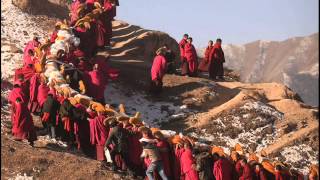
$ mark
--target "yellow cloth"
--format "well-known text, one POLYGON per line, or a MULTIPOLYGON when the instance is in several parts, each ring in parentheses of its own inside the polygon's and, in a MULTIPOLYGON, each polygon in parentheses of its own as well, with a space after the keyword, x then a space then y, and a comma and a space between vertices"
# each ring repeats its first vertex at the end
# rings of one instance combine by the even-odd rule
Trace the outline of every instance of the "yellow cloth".
POLYGON ((139 118, 131 117, 129 119, 129 123, 136 126, 142 126, 143 124, 139 118))
POLYGON ((125 108, 124 104, 120 104, 119 107, 119 111, 120 113, 124 113, 125 115, 126 111, 125 113, 125 108))
POLYGON ((212 152, 211 150, 212 154, 216 153, 220 156, 225 156, 224 150, 220 147, 216 146, 213 146, 212 148, 212 152))
POLYGON ((241 155, 245 154, 244 153, 244 152, 241 145, 238 143, 235 145, 235 151, 239 153, 241 155))
POLYGON ((266 160, 264 160, 261 164, 263 167, 265 169, 269 172, 273 174, 275 174, 275 168, 274 170, 275 166, 274 168, 273 164, 266 160))
POLYGON ((81 94, 85 94, 86 90, 86 88, 84 83, 81 79, 79 82, 79 89, 81 93, 81 94))
POLYGON ((71 97, 68 98, 68 99, 73 106, 74 106, 79 103, 77 101, 75 98, 71 97))
POLYGON ((254 161, 259 162, 259 158, 255 155, 257 154, 252 153, 250 154, 249 155, 248 161, 249 160, 250 161, 254 161))
POLYGON ((105 110, 104 106, 100 103, 99 103, 92 101, 91 101, 90 105, 93 110, 97 112, 104 112, 105 110))
POLYGON ((35 69, 36 73, 39 73, 43 72, 43 69, 40 63, 38 62, 36 63, 35 64, 35 69))

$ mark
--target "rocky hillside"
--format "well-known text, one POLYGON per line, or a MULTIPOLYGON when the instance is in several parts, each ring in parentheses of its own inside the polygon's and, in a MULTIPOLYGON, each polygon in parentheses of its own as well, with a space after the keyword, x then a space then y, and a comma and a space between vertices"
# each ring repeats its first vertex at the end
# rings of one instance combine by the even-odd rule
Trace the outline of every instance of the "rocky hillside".
MULTIPOLYGON (((240 73, 241 81, 253 83, 262 82, 276 82, 284 84, 299 94, 306 103, 314 106, 318 106, 319 91, 318 93, 319 85, 318 81, 319 79, 319 64, 318 60, 319 58, 318 43, 319 33, 316 33, 309 36, 291 38, 281 42, 273 41, 257 41, 242 45, 235 45, 229 44, 223 46, 226 57, 226 66, 240 73)), ((199 50, 199 55, 203 55, 203 50, 199 50)))

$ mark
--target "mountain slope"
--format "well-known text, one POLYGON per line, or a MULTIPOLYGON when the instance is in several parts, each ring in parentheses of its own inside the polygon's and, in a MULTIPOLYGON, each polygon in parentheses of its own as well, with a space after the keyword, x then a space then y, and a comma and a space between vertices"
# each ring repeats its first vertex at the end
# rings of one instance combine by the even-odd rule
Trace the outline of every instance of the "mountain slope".
MULTIPOLYGON (((319 93, 318 91, 319 87, 318 78, 319 80, 319 73, 318 69, 319 65, 318 59, 319 59, 318 43, 319 33, 316 33, 309 36, 292 38, 280 42, 274 41, 257 41, 242 45, 235 45, 229 44, 223 46, 226 58, 225 66, 236 71, 240 74, 241 81, 253 83, 262 82, 276 82, 284 84, 299 94, 305 103, 315 106, 319 105, 318 101, 319 93)), ((203 50, 199 51, 199 55, 203 55, 203 50)))

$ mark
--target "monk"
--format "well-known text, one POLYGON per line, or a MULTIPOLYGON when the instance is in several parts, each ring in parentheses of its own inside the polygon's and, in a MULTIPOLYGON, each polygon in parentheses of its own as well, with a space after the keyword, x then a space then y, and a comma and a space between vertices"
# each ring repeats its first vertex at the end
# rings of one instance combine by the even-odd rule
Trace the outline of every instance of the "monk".
POLYGON ((190 36, 187 40, 187 44, 185 44, 185 46, 184 51, 186 60, 188 64, 188 74, 190 77, 194 77, 197 76, 198 60, 197 54, 195 48, 192 43, 193 40, 190 36))
POLYGON ((254 175, 253 173, 253 178, 256 180, 265 180, 269 179, 267 177, 267 175, 264 169, 261 164, 256 164, 255 166, 254 175))
POLYGON ((252 177, 252 171, 249 165, 250 164, 248 164, 246 159, 241 159, 241 165, 243 169, 241 176, 240 175, 239 180, 250 180, 254 179, 252 177))
POLYGON ((63 124, 66 137, 67 144, 69 150, 74 144, 74 138, 75 140, 74 133, 74 118, 73 114, 74 110, 74 107, 69 100, 67 95, 64 95, 64 99, 60 106, 59 111, 59 115, 61 119, 63 124))
POLYGON ((159 149, 161 158, 163 162, 164 172, 168 178, 168 179, 172 179, 170 178, 173 177, 171 170, 170 161, 170 155, 171 155, 170 151, 170 147, 169 143, 165 140, 165 138, 161 132, 159 131, 158 131, 154 133, 154 137, 155 137, 157 142, 156 147, 159 149))
POLYGON ((33 113, 38 112, 40 112, 40 106, 37 99, 38 89, 39 84, 40 86, 40 76, 37 72, 36 74, 34 74, 30 80, 29 93, 29 102, 28 106, 29 110, 33 113))
POLYGON ((25 48, 24 49, 24 57, 28 55, 29 50, 35 51, 34 50, 35 48, 40 46, 40 43, 38 37, 34 37, 33 40, 32 40, 28 42, 27 43, 25 48))
POLYGON ((196 156, 197 166, 196 170, 199 172, 199 179, 202 180, 209 180, 214 179, 212 171, 213 166, 211 154, 210 154, 207 152, 201 152, 196 156))
POLYGON ((214 163, 213 172, 214 175, 216 180, 231 180, 232 178, 232 165, 230 161, 223 157, 221 157, 216 153, 214 153, 213 156, 214 163))
POLYGON ((164 47, 166 50, 166 52, 164 56, 167 61, 167 73, 170 74, 174 74, 176 73, 175 58, 176 58, 175 53, 171 50, 167 44, 165 44, 164 47))
POLYGON ((109 61, 110 56, 106 56, 106 57, 100 55, 96 55, 91 61, 91 63, 96 64, 98 64, 100 70, 108 79, 115 80, 118 78, 119 74, 120 73, 118 69, 111 68, 108 64, 108 59, 109 61))
POLYGON ((28 100, 27 96, 21 86, 19 82, 15 82, 13 88, 9 94, 8 99, 8 100, 11 104, 15 104, 15 100, 19 97, 20 98, 22 102, 27 104, 28 100))
POLYGON ((57 25, 56 23, 55 28, 50 37, 50 43, 55 43, 56 38, 58 37, 57 34, 60 29, 60 25, 58 23, 57 25))
POLYGON ((55 128, 57 116, 59 109, 60 105, 58 101, 54 98, 52 93, 49 93, 43 105, 42 111, 43 115, 42 116, 42 120, 44 127, 46 127, 48 135, 49 133, 50 138, 56 138, 56 126, 55 128))
POLYGON ((224 80, 224 73, 223 64, 225 61, 224 53, 221 47, 222 40, 221 39, 217 39, 215 44, 210 53, 209 58, 209 76, 212 80, 216 80, 218 75, 218 77, 219 79, 224 80))
POLYGON ((34 126, 32 117, 29 110, 28 109, 26 104, 22 102, 22 99, 18 97, 15 102, 14 109, 14 119, 12 123, 12 133, 15 139, 16 140, 20 140, 27 139, 29 142, 32 147, 34 145, 34 141, 38 139, 37 138, 34 126))
POLYGON ((104 104, 105 102, 104 97, 104 93, 107 83, 107 81, 105 77, 101 71, 99 66, 98 64, 94 64, 93 68, 94 69, 87 74, 90 76, 90 82, 88 87, 89 93, 90 96, 94 98, 99 102, 104 104))
POLYGON ((164 49, 160 49, 156 52, 157 54, 157 55, 154 59, 153 64, 151 70, 151 75, 150 92, 153 94, 159 94, 162 90, 163 82, 162 80, 165 74, 166 70, 166 60, 164 56, 165 52, 165 50, 164 49))
POLYGON ((50 90, 50 89, 46 84, 44 80, 43 79, 38 87, 38 91, 37 89, 38 93, 37 96, 37 100, 39 104, 39 106, 42 110, 43 105, 46 100, 47 97, 50 90))
POLYGON ((78 49, 84 52, 84 56, 88 58, 91 58, 96 52, 96 35, 94 32, 94 28, 87 29, 84 25, 80 25, 76 27, 74 31, 75 36, 79 37, 80 39, 80 43, 78 47, 78 49))
POLYGON ((73 1, 70 8, 70 15, 69 13, 71 23, 69 24, 74 25, 79 18, 78 15, 77 11, 81 4, 85 3, 85 0, 73 0, 73 1))
POLYGON ((187 180, 199 180, 199 178, 198 174, 196 170, 196 163, 192 155, 192 152, 190 143, 184 143, 184 146, 183 151, 180 158, 181 176, 182 179, 187 180))
POLYGON ((207 45, 205 52, 204 57, 200 63, 198 69, 200 70, 198 71, 207 72, 208 70, 209 60, 209 56, 211 51, 213 47, 213 42, 211 39, 208 43, 208 47, 207 45))
POLYGON ((104 44, 106 48, 109 48, 111 44, 110 45, 110 41, 112 36, 112 21, 115 16, 115 7, 110 0, 104 0, 103 6, 104 12, 101 16, 100 18, 101 18, 105 28, 105 40, 104 44))
POLYGON ((35 68, 33 64, 29 64, 26 66, 24 66, 21 68, 16 69, 15 72, 14 80, 16 81, 19 75, 19 74, 23 74, 24 76, 25 81, 27 81, 36 73, 35 68))
POLYGON ((86 113, 86 108, 82 105, 78 103, 77 102, 74 106, 73 110, 74 126, 74 132, 76 139, 78 151, 79 150, 81 149, 83 153, 87 155, 88 156, 93 157, 95 156, 91 153, 94 152, 94 145, 93 147, 90 143, 90 127, 88 119, 87 121, 88 115, 87 111, 86 113))
POLYGON ((34 66, 35 62, 35 58, 34 55, 35 55, 33 50, 31 49, 29 49, 27 53, 28 53, 28 54, 24 56, 23 61, 23 66, 28 66, 26 65, 33 64, 34 66))
POLYGON ((280 165, 276 165, 275 168, 275 180, 285 180, 285 178, 284 174, 282 174, 281 170, 282 172, 282 167, 280 165))
POLYGON ((181 75, 183 76, 188 74, 188 64, 186 60, 185 53, 185 45, 187 44, 188 34, 184 34, 183 37, 183 38, 179 43, 180 52, 181 66, 181 75))
POLYGON ((97 116, 89 121, 90 127, 90 140, 91 144, 96 146, 96 158, 98 161, 102 161, 106 160, 104 148, 106 141, 108 137, 109 131, 109 126, 105 124, 104 123, 105 117, 102 112, 98 112, 97 116))

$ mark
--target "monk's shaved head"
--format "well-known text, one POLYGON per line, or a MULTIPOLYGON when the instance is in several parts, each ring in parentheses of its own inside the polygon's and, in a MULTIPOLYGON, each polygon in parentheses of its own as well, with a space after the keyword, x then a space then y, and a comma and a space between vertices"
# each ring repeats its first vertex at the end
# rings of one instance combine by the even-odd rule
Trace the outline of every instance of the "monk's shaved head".
POLYGON ((188 38, 190 36, 188 34, 184 34, 183 36, 184 38, 188 38))

